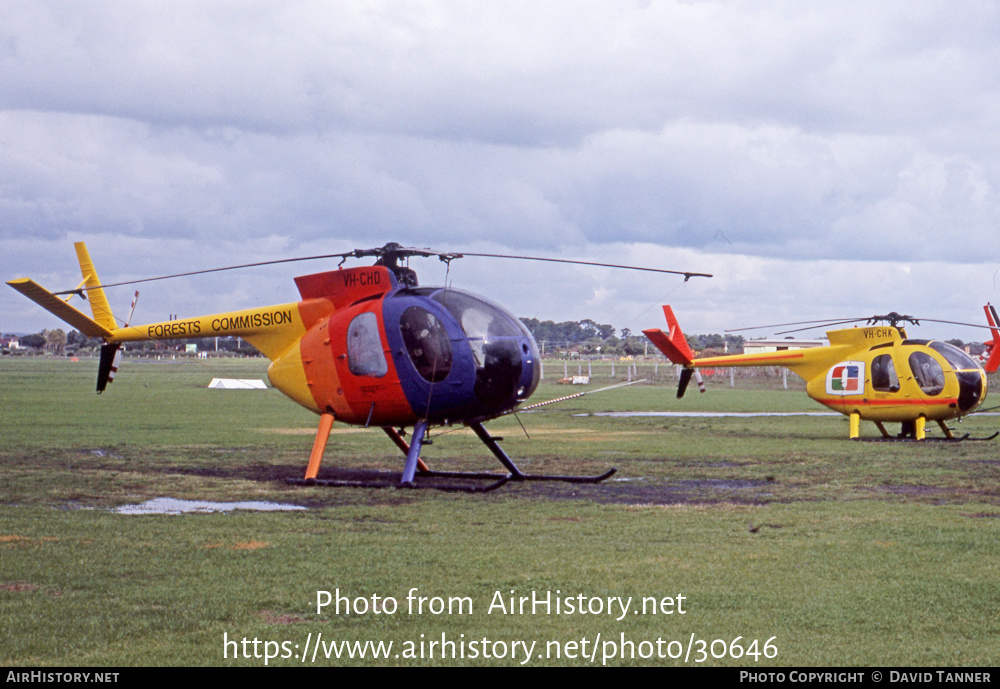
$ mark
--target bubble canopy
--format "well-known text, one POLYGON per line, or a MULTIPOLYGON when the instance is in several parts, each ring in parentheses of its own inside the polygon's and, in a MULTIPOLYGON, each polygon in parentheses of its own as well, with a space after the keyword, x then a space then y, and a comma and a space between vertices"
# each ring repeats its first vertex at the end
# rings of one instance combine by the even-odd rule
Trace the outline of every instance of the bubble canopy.
MULTIPOLYGON (((504 308, 477 295, 452 288, 429 287, 401 290, 385 300, 386 316, 398 314, 400 343, 406 355, 406 363, 420 376, 401 376, 401 381, 412 378, 410 385, 403 384, 408 398, 425 409, 428 417, 437 420, 460 418, 468 413, 485 418, 510 411, 533 393, 540 379, 540 362, 536 343, 524 324, 504 308)), ((391 341, 396 333, 387 332, 391 341)))

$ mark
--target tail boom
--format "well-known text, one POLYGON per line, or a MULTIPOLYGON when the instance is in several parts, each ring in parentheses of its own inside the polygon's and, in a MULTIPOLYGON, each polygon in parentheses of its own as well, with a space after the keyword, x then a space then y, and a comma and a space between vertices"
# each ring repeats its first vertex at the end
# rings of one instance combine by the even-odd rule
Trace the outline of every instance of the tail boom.
POLYGON ((302 337, 306 330, 299 302, 277 305, 120 328, 116 330, 111 341, 119 343, 130 342, 211 337, 241 337, 252 344, 272 361, 278 357, 302 337))
MULTIPOLYGON (((853 341, 843 345, 825 347, 809 350, 799 349, 765 353, 739 354, 697 358, 689 347, 670 306, 663 306, 669 327, 669 335, 658 329, 644 330, 644 335, 674 363, 682 365, 687 369, 768 366, 781 366, 789 369, 806 379, 812 378, 824 369, 844 356, 844 353, 852 349, 853 341)), ((690 379, 690 375, 682 379, 679 391, 683 395, 683 390, 690 379)), ((866 333, 862 333, 856 337, 861 337, 866 333)), ((696 380, 700 377, 695 374, 696 380)))

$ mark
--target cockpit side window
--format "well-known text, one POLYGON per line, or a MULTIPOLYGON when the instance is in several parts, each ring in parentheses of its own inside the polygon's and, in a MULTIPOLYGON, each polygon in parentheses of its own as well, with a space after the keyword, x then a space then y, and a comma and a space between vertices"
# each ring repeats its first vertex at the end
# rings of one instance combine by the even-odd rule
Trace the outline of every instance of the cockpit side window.
POLYGON ((872 385, 875 390, 887 392, 897 392, 900 388, 899 380, 896 372, 894 363, 890 354, 883 354, 875 357, 872 361, 871 369, 872 373, 872 385))
POLYGON ((409 358, 420 375, 427 381, 433 383, 443 381, 450 371, 452 364, 452 354, 451 343, 444 325, 433 314, 419 306, 411 306, 404 311, 400 319, 400 330, 409 358))
POLYGON ((944 372, 942 367, 935 359, 925 352, 918 351, 911 354, 909 358, 909 363, 915 379, 923 392, 929 395, 936 395, 941 393, 944 387, 944 372))
POLYGON ((355 317, 351 322, 348 328, 347 343, 348 365, 351 373, 359 376, 382 377, 388 372, 387 362, 379 333, 377 315, 371 312, 365 312, 355 317))

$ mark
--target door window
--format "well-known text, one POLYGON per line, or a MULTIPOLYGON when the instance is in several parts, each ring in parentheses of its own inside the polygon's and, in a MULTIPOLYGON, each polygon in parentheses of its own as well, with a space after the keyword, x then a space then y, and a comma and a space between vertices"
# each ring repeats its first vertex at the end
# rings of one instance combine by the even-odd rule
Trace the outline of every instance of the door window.
POLYGON ((446 378, 452 367, 452 353, 450 340, 443 324, 430 312, 420 306, 411 306, 404 311, 400 319, 400 329, 409 358, 420 375, 428 382, 439 382, 446 378))
POLYGON ((347 349, 349 369, 352 374, 360 376, 381 377, 387 374, 388 368, 378 328, 378 319, 375 313, 365 312, 355 317, 349 325, 347 339, 347 349))
POLYGON ((871 367, 872 373, 872 385, 875 390, 887 392, 895 392, 899 391, 900 387, 898 378, 892 358, 891 354, 883 354, 873 358, 871 367))
POLYGON ((941 366, 935 359, 925 352, 918 351, 911 354, 909 358, 909 363, 915 379, 923 392, 929 395, 936 395, 942 392, 944 385, 944 372, 941 366))

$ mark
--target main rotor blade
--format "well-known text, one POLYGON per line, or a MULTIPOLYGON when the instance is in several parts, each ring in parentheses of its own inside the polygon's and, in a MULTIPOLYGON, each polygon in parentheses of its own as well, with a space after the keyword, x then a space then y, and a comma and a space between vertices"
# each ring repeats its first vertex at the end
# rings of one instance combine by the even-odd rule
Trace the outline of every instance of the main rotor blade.
MULTIPOLYGON (((873 321, 873 317, 833 320, 828 320, 805 321, 777 324, 766 325, 726 330, 727 333, 761 329, 801 325, 805 327, 776 332, 773 334, 780 335, 794 333, 821 328, 845 325, 852 323, 873 321)), ((919 318, 912 321, 929 322, 987 329, 992 326, 978 324, 926 318, 919 318)))
MULTIPOLYGON (((754 326, 727 330, 724 332, 737 332, 770 328, 816 324, 801 330, 805 330, 834 325, 838 325, 869 320, 866 318, 851 318, 849 319, 825 319, 808 321, 804 321, 754 326)), ((796 331, 786 331, 789 332, 798 332, 796 331)))
POLYGON ((863 318, 861 319, 851 319, 840 321, 827 322, 822 324, 782 331, 775 332, 774 335, 781 335, 800 332, 822 328, 832 327, 846 325, 853 323, 864 322, 868 321, 870 319, 863 318))
MULTIPOLYGON (((98 287, 112 287, 233 270, 295 262, 336 258, 342 259, 375 256, 380 257, 394 255, 401 258, 412 256, 431 257, 435 256, 446 262, 465 256, 542 261, 615 268, 683 275, 686 281, 693 277, 713 277, 709 274, 623 265, 550 258, 477 253, 447 253, 426 249, 403 247, 397 244, 388 244, 383 247, 368 249, 357 249, 349 252, 272 260, 186 272, 99 285, 98 287)), ((84 287, 80 289, 53 292, 58 295, 78 293, 91 288, 84 287)))
MULTIPOLYGON (((200 270, 174 274, 113 283, 104 283, 96 287, 103 288, 134 284, 217 272, 286 263, 333 258, 349 258, 355 256, 355 251, 345 253, 272 260, 224 267, 200 270)), ((57 295, 75 293, 94 288, 83 287, 79 290, 76 289, 53 293, 57 295)))
POLYGON ((471 253, 463 252, 454 256, 459 257, 467 256, 474 257, 499 258, 539 261, 613 268, 645 271, 679 275, 683 275, 686 281, 693 277, 714 277, 710 274, 695 272, 670 270, 618 264, 614 264, 576 260, 538 257, 480 253, 471 253))
POLYGON ((992 329, 992 327, 988 325, 975 324, 971 323, 959 322, 946 320, 930 319, 920 318, 919 321, 956 325, 967 327, 981 328, 986 329, 992 329))
POLYGON ((335 258, 341 258, 341 263, 348 258, 378 257, 380 261, 389 261, 383 265, 394 266, 396 260, 413 256, 430 257, 435 256, 446 263, 462 256, 458 254, 438 252, 431 249, 404 247, 396 243, 388 243, 384 246, 365 249, 357 249, 342 253, 280 259, 208 269, 113 283, 107 283, 93 287, 57 292, 53 294, 81 294, 85 290, 100 287, 111 287, 225 271, 295 262, 335 258))

